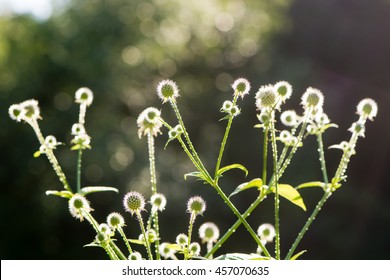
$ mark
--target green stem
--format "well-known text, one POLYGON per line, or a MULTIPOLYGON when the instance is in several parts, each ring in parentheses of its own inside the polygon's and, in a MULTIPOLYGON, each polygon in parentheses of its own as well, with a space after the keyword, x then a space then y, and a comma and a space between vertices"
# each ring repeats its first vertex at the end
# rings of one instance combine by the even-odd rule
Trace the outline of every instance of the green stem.
POLYGON ((264 140, 263 147, 263 164, 262 179, 263 183, 266 183, 267 177, 267 167, 268 149, 268 128, 265 128, 264 135, 264 137, 263 142, 264 140))
POLYGON ((157 237, 155 243, 155 247, 156 259, 159 260, 161 259, 160 252, 160 248, 159 250, 160 245, 160 241, 159 226, 158 216, 158 212, 157 210, 153 213, 154 225, 154 230, 156 231, 156 235, 157 237))
POLYGON ((117 229, 121 236, 124 242, 125 243, 128 250, 129 254, 132 254, 133 252, 133 251, 127 238, 122 228, 120 227, 117 228, 117 229))
POLYGON ((110 243, 109 244, 112 248, 118 257, 122 260, 127 260, 126 256, 125 256, 113 241, 114 240, 110 240, 110 243))
POLYGON ((190 218, 188 232, 187 250, 187 252, 185 252, 185 256, 184 256, 186 260, 189 259, 190 255, 189 249, 191 242, 192 237, 193 225, 195 221, 196 217, 196 214, 193 212, 192 211, 190 218))
POLYGON ((81 186, 81 172, 82 156, 82 149, 79 149, 78 152, 77 169, 77 192, 80 192, 81 186))
POLYGON ((332 191, 326 191, 321 199, 318 203, 311 215, 299 233, 298 236, 289 251, 285 259, 288 260, 292 257, 292 255, 303 237, 308 230, 310 226, 326 201, 332 195, 332 191))
POLYGON ((326 186, 328 185, 329 181, 327 173, 326 163, 325 159, 323 143, 322 137, 322 133, 318 133, 320 134, 317 134, 317 140, 319 148, 319 152, 321 167, 323 177, 325 185, 326 186))
POLYGON ((155 154, 154 143, 154 139, 153 135, 149 132, 147 135, 148 142, 149 158, 150 168, 151 184, 152 194, 156 194, 157 190, 156 176, 155 161, 155 154))
POLYGON ((147 235, 145 229, 142 218, 140 211, 136 211, 136 213, 139 223, 143 236, 144 234, 145 246, 147 250, 149 260, 153 260, 153 257, 151 251, 149 240, 147 235))

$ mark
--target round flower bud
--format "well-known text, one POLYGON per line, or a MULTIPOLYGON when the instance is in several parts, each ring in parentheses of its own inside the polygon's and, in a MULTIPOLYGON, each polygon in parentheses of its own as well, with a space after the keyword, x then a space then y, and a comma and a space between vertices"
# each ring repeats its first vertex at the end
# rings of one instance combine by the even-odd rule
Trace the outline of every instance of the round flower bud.
POLYGON ((257 233, 261 240, 265 240, 268 242, 272 242, 275 236, 275 229, 273 225, 268 223, 267 223, 260 225, 257 231, 257 233))
POLYGON ((294 127, 295 126, 299 123, 299 118, 294 110, 287 110, 282 113, 280 117, 282 123, 286 126, 294 127))
POLYGON ((92 211, 92 210, 88 201, 85 197, 79 194, 74 194, 70 200, 69 198, 68 205, 70 213, 73 217, 82 221, 84 217, 84 212, 88 212, 92 211))
POLYGON ((76 149, 83 149, 90 148, 91 138, 88 134, 85 133, 76 135, 75 136, 71 141, 71 143, 75 144, 80 146, 76 149))
POLYGON ((281 142, 285 143, 289 143, 292 137, 291 133, 288 131, 286 130, 284 130, 280 132, 279 137, 281 142))
POLYGON ((159 193, 157 193, 151 196, 152 212, 158 211, 162 211, 165 209, 166 203, 166 199, 164 195, 159 193))
POLYGON ((315 119, 316 123, 320 126, 322 126, 328 124, 329 124, 330 121, 326 113, 321 112, 321 113, 316 114, 315 119))
POLYGON ((59 146, 59 144, 54 136, 50 135, 45 138, 45 146, 49 149, 55 149, 58 144, 59 146))
POLYGON ((200 243, 194 242, 190 244, 188 250, 189 248, 189 252, 194 256, 198 256, 200 253, 201 248, 199 244, 200 243))
POLYGON ((111 233, 111 229, 109 225, 105 223, 101 223, 103 224, 100 224, 98 228, 100 232, 107 234, 105 235, 110 235, 111 233))
POLYGON ((365 122, 361 121, 357 121, 356 123, 355 121, 349 129, 349 131, 353 133, 357 133, 358 136, 363 137, 365 136, 365 122))
POLYGON ((21 117, 21 119, 27 120, 34 119, 32 120, 37 120, 40 116, 40 111, 37 100, 31 99, 32 100, 27 100, 21 103, 20 105, 22 109, 21 113, 20 111, 21 117))
POLYGON ((259 90, 256 95, 256 105, 259 110, 266 108, 270 109, 277 108, 277 94, 273 86, 269 85, 265 86, 261 86, 259 90))
POLYGON ((142 255, 138 252, 134 252, 130 254, 128 258, 130 260, 142 260, 142 255))
POLYGON ((231 108, 233 107, 233 103, 231 101, 228 100, 224 101, 224 102, 222 106, 221 111, 226 112, 230 112, 231 108))
POLYGON ((195 196, 191 198, 190 198, 188 202, 187 203, 187 211, 196 215, 201 215, 206 209, 206 202, 199 196, 195 196))
POLYGON ((305 109, 311 108, 315 109, 316 108, 322 108, 324 100, 324 97, 321 91, 317 89, 309 87, 303 95, 301 99, 302 100, 301 104, 303 105, 305 109))
POLYGON ((242 98, 244 97, 244 95, 248 94, 250 89, 250 83, 244 78, 238 78, 237 81, 236 79, 232 85, 232 87, 236 94, 242 98))
POLYGON ((202 224, 199 229, 199 235, 202 240, 202 242, 215 242, 218 240, 219 236, 219 230, 217 226, 213 223, 211 222, 207 222, 203 224, 202 224))
POLYGON ((77 90, 75 94, 75 102, 77 103, 84 104, 88 106, 92 104, 93 98, 93 93, 89 88, 83 87, 77 90))
POLYGON ((180 125, 176 125, 174 129, 175 129, 178 134, 179 134, 183 133, 183 129, 181 125, 179 124, 180 125))
POLYGON ((178 235, 177 234, 176 241, 177 244, 182 246, 183 247, 187 246, 188 240, 188 238, 186 234, 182 233, 178 235))
POLYGON ((361 100, 358 105, 357 108, 357 114, 364 117, 369 119, 373 122, 373 118, 376 117, 378 109, 377 103, 372 99, 370 98, 366 98, 362 100, 361 100))
POLYGON ((179 95, 179 90, 177 85, 174 81, 170 80, 164 80, 160 82, 157 87, 157 93, 159 97, 163 100, 163 104, 164 103, 169 100, 175 100, 179 95))
POLYGON ((71 133, 72 135, 76 135, 85 134, 86 132, 83 124, 79 123, 75 123, 75 125, 74 123, 71 129, 71 133))
POLYGON ((99 244, 101 244, 107 242, 109 239, 109 235, 107 233, 103 232, 98 232, 95 238, 95 241, 99 244))
POLYGON ((115 229, 116 228, 123 227, 125 223, 124 224, 124 219, 121 214, 114 212, 112 213, 111 213, 107 216, 107 220, 106 221, 109 226, 115 229))
POLYGON ((288 82, 284 81, 280 81, 274 85, 274 88, 278 95, 281 97, 282 101, 284 101, 290 98, 292 93, 292 87, 288 82))
POLYGON ((273 112, 269 112, 271 111, 268 109, 262 109, 260 114, 258 115, 257 116, 260 122, 264 124, 264 125, 268 125, 271 119, 271 117, 273 112))
POLYGON ((138 135, 141 139, 142 134, 146 136, 150 132, 153 136, 157 136, 158 133, 161 133, 160 129, 163 125, 160 119, 161 112, 156 108, 150 107, 144 110, 139 116, 137 120, 138 130, 138 135))
POLYGON ((139 193, 134 191, 131 191, 126 194, 123 200, 123 204, 125 211, 130 212, 132 215, 137 212, 143 211, 145 206, 145 200, 143 196, 139 193))
POLYGON ((164 257, 164 259, 173 258, 171 259, 175 258, 174 255, 176 252, 175 250, 169 247, 170 244, 165 242, 159 245, 159 251, 162 257, 164 257))
POLYGON ((20 104, 14 104, 10 106, 8 111, 11 118, 12 119, 18 121, 16 122, 20 122, 22 118, 22 108, 20 104))
POLYGON ((230 110, 229 114, 234 117, 240 114, 240 110, 238 106, 236 105, 234 106, 230 109, 230 110))
MULTIPOLYGON (((149 229, 146 231, 146 235, 148 239, 148 242, 151 243, 155 242, 157 238, 157 234, 155 230, 153 229, 149 229)), ((144 241, 144 234, 140 234, 138 238, 138 240, 142 241, 143 243, 144 241)))

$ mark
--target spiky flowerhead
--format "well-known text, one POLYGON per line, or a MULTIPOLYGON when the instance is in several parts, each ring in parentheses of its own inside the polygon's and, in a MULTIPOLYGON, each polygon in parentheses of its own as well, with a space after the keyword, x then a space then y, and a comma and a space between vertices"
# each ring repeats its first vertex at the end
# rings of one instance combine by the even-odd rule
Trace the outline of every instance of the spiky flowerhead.
POLYGON ((273 225, 268 223, 267 223, 260 225, 257 231, 257 233, 261 240, 264 240, 268 242, 272 242, 275 236, 275 229, 273 225))
POLYGON ((160 211, 160 212, 164 210, 167 202, 166 199, 164 195, 160 193, 155 193, 157 194, 152 195, 150 201, 152 205, 152 212, 160 211))
POLYGON ((365 118, 367 118, 373 121, 373 118, 377 116, 378 109, 378 105, 377 104, 373 99, 369 98, 364 98, 366 99, 361 100, 357 106, 357 114, 365 118))
POLYGON ((34 99, 30 99, 18 104, 14 104, 10 106, 8 111, 11 118, 11 119, 15 120, 19 123, 22 119, 23 120, 27 122, 34 120, 38 120, 40 117, 40 109, 38 103, 38 101, 34 99))
POLYGON ((143 211, 145 207, 145 200, 143 196, 138 192, 134 191, 130 191, 132 192, 129 192, 125 195, 123 200, 123 204, 125 211, 129 212, 133 215, 134 213, 143 211))
POLYGON ((109 226, 115 229, 118 228, 123 227, 125 223, 124 220, 123 216, 120 214, 115 212, 108 214, 106 221, 109 226))
POLYGON ((92 209, 87 199, 83 196, 79 194, 74 194, 71 199, 69 199, 68 203, 68 207, 71 215, 75 218, 80 220, 81 221, 83 220, 85 213, 89 213, 92 209))
POLYGON ((76 103, 85 104, 86 106, 90 106, 92 104, 93 98, 93 93, 90 89, 86 87, 82 87, 77 90, 75 94, 75 101, 76 103))
POLYGON ((190 198, 188 202, 187 203, 187 211, 192 214, 197 215, 201 215, 206 209, 206 203, 201 196, 195 196, 191 198, 190 198))
POLYGON ((190 244, 188 249, 191 255, 194 256, 198 256, 200 253, 201 248, 199 244, 200 243, 194 242, 190 244))
POLYGON ((356 121, 358 122, 354 122, 348 130, 353 133, 355 133, 359 136, 364 138, 365 136, 365 122, 363 121, 356 121))
POLYGON ((186 245, 187 247, 188 239, 188 238, 186 234, 182 233, 178 234, 175 241, 176 241, 176 243, 184 248, 186 245))
POLYGON ((173 259, 175 258, 174 254, 177 252, 169 246, 170 244, 166 242, 163 243, 159 245, 159 251, 161 255, 164 259, 169 259, 169 258, 173 259))
POLYGON ((277 93, 281 98, 283 102, 290 98, 292 94, 292 87, 288 82, 284 81, 280 81, 274 85, 274 88, 277 93))
POLYGON ((218 240, 220 233, 218 228, 215 223, 210 222, 206 222, 201 225, 199 229, 199 236, 202 240, 202 242, 215 242, 218 240))
POLYGON ((294 110, 289 110, 282 112, 282 113, 280 117, 281 122, 286 126, 294 127, 295 126, 299 124, 299 117, 294 110))
POLYGON ((164 103, 169 100, 175 100, 179 95, 179 90, 177 85, 174 81, 170 80, 164 80, 160 82, 157 87, 157 92, 158 96, 162 99, 163 103, 164 103))
POLYGON ((321 91, 317 89, 310 87, 309 87, 302 96, 301 100, 302 100, 301 104, 303 105, 304 109, 310 109, 308 108, 315 109, 322 108, 324 101, 324 97, 321 91))
POLYGON ((259 110, 266 109, 274 109, 274 108, 278 109, 280 102, 279 102, 277 93, 275 90, 274 86, 270 85, 266 85, 268 86, 261 86, 256 95, 256 105, 259 110))
POLYGON ((249 93, 250 89, 250 84, 248 80, 244 78, 237 78, 232 85, 233 91, 234 89, 234 94, 236 94, 242 98, 249 93))
POLYGON ((153 107, 148 107, 140 114, 137 120, 138 130, 138 136, 141 138, 142 135, 146 135, 150 132, 153 136, 157 136, 158 133, 161 133, 160 129, 163 124, 162 123, 160 118, 161 114, 161 112, 157 109, 153 107))

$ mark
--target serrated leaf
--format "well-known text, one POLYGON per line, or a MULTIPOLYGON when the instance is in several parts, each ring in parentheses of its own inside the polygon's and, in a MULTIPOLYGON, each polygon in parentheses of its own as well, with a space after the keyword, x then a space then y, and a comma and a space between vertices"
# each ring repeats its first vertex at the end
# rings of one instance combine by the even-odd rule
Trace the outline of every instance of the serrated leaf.
POLYGON ((71 198, 73 194, 69 191, 61 191, 49 190, 45 192, 47 196, 48 195, 53 195, 61 197, 70 199, 71 198))
POLYGON ((239 164, 233 164, 220 168, 217 172, 217 177, 218 179, 221 175, 227 171, 228 171, 232 169, 239 169, 245 172, 245 176, 247 176, 248 172, 248 171, 243 165, 239 164))
MULTIPOLYGON (((293 187, 291 185, 285 184, 278 184, 278 194, 283 197, 285 198, 294 204, 300 207, 305 211, 306 211, 306 207, 302 198, 298 191, 293 187)), ((271 190, 271 191, 275 193, 275 188, 274 186, 271 190)))
POLYGON ((314 181, 310 182, 307 182, 299 185, 295 188, 298 189, 313 187, 320 187, 322 188, 326 185, 322 182, 318 181, 314 181))
POLYGON ((295 260, 299 258, 300 256, 306 252, 307 252, 307 250, 303 250, 301 251, 290 258, 290 260, 295 260))
POLYGON ((260 191, 260 189, 263 184, 263 183, 262 179, 258 178, 256 178, 252 180, 251 181, 240 184, 229 196, 229 198, 232 196, 237 194, 241 192, 241 191, 248 190, 246 189, 257 187, 260 191))
POLYGON ((119 191, 119 190, 113 187, 101 186, 86 186, 88 187, 81 188, 80 192, 78 192, 82 195, 86 195, 92 193, 99 192, 112 191, 118 193, 119 191))

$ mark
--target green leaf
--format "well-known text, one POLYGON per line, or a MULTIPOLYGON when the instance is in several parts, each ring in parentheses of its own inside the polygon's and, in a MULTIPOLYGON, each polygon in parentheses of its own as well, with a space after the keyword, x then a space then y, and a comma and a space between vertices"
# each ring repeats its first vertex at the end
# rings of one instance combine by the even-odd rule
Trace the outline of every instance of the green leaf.
POLYGON ((40 151, 36 151, 33 155, 35 159, 36 158, 38 157, 42 154, 41 153, 40 151))
POLYGON ((68 191, 62 191, 48 190, 47 192, 46 190, 46 195, 53 195, 61 197, 70 199, 73 195, 72 192, 68 191))
POLYGON ((241 192, 242 191, 247 190, 247 189, 256 187, 260 190, 263 183, 262 179, 258 178, 256 178, 252 180, 251 181, 240 184, 229 196, 229 198, 232 196, 237 194, 241 192))
MULTIPOLYGON (((300 207, 305 211, 306 211, 306 207, 302 198, 299 193, 295 188, 290 185, 286 184, 278 184, 278 191, 279 195, 285 198, 294 204, 300 207)), ((272 187, 271 191, 275 193, 275 187, 272 187)))
POLYGON ((306 188, 313 187, 319 187, 324 188, 325 184, 325 183, 318 181, 311 181, 313 182, 308 182, 301 184, 296 187, 296 189, 306 188))
POLYGON ((214 259, 217 260, 269 260, 270 258, 256 254, 251 253, 253 254, 234 253, 227 253, 229 254, 222 255, 214 259))
POLYGON ((99 192, 112 191, 118 193, 119 191, 119 190, 113 187, 101 186, 86 186, 88 187, 81 188, 80 192, 78 192, 82 195, 86 195, 92 193, 99 192))
POLYGON ((296 254, 289 259, 291 260, 295 260, 299 258, 300 256, 306 252, 308 251, 306 250, 302 250, 302 251, 296 254))
POLYGON ((128 239, 129 242, 135 244, 144 245, 144 241, 137 239, 128 239))
POLYGON ((182 251, 182 246, 178 244, 167 244, 166 247, 172 250, 178 251, 178 252, 182 251))
POLYGON ((247 176, 248 172, 248 171, 243 165, 239 164, 233 164, 220 168, 217 172, 217 178, 221 177, 223 173, 232 169, 239 169, 245 172, 245 176, 247 176))
POLYGON ((197 180, 202 180, 206 183, 208 182, 207 179, 207 178, 203 173, 198 171, 193 171, 195 172, 191 172, 184 175, 184 179, 187 180, 187 177, 195 177, 199 179, 197 180))

